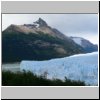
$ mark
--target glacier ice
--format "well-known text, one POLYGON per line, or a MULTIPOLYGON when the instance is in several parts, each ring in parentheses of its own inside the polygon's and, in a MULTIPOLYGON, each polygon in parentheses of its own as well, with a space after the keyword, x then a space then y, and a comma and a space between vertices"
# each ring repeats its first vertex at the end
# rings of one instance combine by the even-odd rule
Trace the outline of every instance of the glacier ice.
POLYGON ((67 57, 54 59, 42 61, 25 61, 25 60, 20 63, 20 70, 23 71, 23 70, 30 71, 38 75, 41 75, 46 72, 48 73, 47 76, 47 78, 51 79, 56 78, 63 80, 65 79, 65 75, 68 79, 84 81, 87 85, 93 85, 91 86, 98 85, 98 52, 92 52, 94 53, 80 54, 67 57))

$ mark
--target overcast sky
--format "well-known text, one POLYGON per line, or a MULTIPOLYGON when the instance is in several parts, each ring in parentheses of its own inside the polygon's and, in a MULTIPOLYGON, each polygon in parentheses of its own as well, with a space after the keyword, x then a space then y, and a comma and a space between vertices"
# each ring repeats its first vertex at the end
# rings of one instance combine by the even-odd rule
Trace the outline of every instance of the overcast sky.
POLYGON ((68 36, 75 36, 82 37, 91 41, 92 43, 97 44, 98 44, 98 15, 96 14, 2 14, 2 30, 6 29, 10 24, 18 24, 16 25, 25 24, 31 24, 35 21, 40 17, 48 23, 48 25, 54 28, 56 28, 63 33, 68 36))

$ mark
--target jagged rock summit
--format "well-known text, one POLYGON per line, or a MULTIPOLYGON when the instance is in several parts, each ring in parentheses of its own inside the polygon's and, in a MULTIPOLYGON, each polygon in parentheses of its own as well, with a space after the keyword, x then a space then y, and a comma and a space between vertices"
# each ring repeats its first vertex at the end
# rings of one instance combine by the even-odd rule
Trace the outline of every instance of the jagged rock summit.
POLYGON ((48 24, 41 18, 40 18, 35 22, 33 23, 35 24, 39 24, 39 27, 48 26, 48 24))
POLYGON ((41 33, 49 35, 55 37, 62 39, 66 39, 67 38, 68 40, 68 37, 66 36, 58 30, 49 26, 42 18, 40 18, 36 21, 32 23, 34 24, 28 24, 20 25, 16 25, 12 24, 5 30, 3 31, 11 32, 15 31, 20 32, 26 34, 32 33, 36 34, 41 33))
POLYGON ((36 21, 32 23, 34 24, 24 24, 24 26, 31 28, 37 28, 44 27, 48 27, 48 24, 41 18, 40 18, 36 21))

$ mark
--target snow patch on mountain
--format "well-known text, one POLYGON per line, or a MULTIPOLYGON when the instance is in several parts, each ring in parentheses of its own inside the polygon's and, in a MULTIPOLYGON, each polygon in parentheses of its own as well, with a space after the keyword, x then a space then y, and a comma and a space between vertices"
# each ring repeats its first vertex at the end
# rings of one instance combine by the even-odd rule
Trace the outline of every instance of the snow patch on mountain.
POLYGON ((80 37, 71 37, 73 36, 69 37, 77 44, 81 46, 84 50, 87 54, 88 53, 98 51, 98 45, 96 45, 92 43, 88 40, 80 37))
POLYGON ((50 60, 42 61, 22 61, 20 65, 20 69, 21 71, 23 70, 30 71, 38 75, 42 75, 46 72, 47 73, 47 77, 48 79, 52 79, 57 78, 63 80, 65 79, 65 75, 68 79, 74 80, 78 80, 83 81, 87 84, 85 85, 98 85, 98 52, 92 52, 94 53, 81 54, 75 55, 68 57, 54 59, 50 60))
POLYGON ((74 42, 77 44, 81 46, 82 44, 81 45, 82 39, 80 38, 75 37, 74 39, 73 37, 74 42))

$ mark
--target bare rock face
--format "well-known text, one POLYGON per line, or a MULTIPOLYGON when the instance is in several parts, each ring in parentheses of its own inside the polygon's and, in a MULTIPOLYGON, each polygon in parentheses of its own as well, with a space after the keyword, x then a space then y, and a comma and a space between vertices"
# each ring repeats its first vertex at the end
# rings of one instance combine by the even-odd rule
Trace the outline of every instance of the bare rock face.
MULTIPOLYGON (((5 30, 3 30, 9 32, 7 33, 13 32, 17 31, 15 32, 21 32, 25 34, 32 33, 36 33, 36 31, 32 28, 31 29, 29 25, 16 25, 12 24, 5 30)), ((32 25, 30 26, 32 27, 32 25)))
POLYGON ((47 24, 43 19, 39 18, 36 22, 33 23, 35 24, 39 24, 39 27, 49 26, 47 24))

